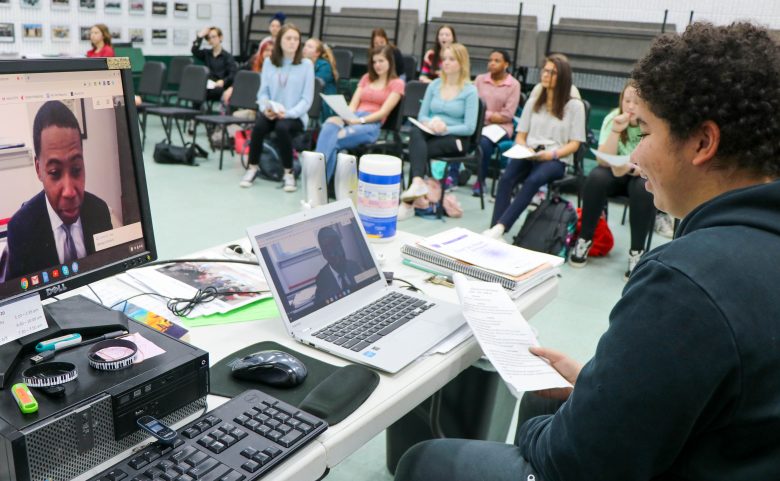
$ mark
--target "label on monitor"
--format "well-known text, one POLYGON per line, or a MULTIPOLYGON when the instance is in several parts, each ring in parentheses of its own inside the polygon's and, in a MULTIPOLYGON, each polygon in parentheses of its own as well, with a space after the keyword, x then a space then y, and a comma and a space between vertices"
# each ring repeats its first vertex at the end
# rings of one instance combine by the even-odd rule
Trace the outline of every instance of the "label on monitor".
POLYGON ((2 345, 36 332, 46 329, 48 325, 43 310, 39 294, 35 293, 28 296, 0 305, 0 345, 2 345))

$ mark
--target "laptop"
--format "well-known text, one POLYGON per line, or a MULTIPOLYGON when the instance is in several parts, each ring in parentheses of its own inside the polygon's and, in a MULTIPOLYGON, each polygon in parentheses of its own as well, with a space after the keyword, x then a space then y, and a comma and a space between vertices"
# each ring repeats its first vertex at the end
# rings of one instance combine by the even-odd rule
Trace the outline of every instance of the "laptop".
POLYGON ((465 323, 460 305, 430 299, 411 291, 389 286, 369 244, 364 230, 351 201, 346 199, 249 228, 247 232, 273 295, 288 333, 298 341, 354 362, 365 364, 393 374, 411 363, 465 323))

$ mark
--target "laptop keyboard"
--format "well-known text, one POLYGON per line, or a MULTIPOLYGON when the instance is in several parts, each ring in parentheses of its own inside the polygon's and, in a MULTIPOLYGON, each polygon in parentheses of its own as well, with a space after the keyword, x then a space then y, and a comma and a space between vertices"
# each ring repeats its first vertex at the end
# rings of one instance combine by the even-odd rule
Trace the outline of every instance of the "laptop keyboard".
POLYGON ((358 352, 373 344, 429 309, 436 304, 397 292, 392 292, 351 314, 314 333, 314 336, 327 342, 358 352))

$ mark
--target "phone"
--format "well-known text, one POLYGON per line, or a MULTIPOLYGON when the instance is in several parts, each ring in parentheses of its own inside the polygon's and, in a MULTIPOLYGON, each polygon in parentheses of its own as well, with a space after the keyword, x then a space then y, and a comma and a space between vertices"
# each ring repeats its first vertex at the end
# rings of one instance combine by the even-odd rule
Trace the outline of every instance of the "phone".
POLYGON ((165 444, 173 443, 178 436, 177 432, 173 430, 152 416, 145 415, 138 419, 137 423, 140 428, 157 439, 160 443, 165 444))

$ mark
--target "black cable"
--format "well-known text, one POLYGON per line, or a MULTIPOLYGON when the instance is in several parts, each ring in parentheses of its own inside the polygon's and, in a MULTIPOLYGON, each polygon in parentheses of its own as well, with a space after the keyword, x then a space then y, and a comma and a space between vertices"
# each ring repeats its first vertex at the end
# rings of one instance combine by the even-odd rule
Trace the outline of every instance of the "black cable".
MULTIPOLYGON (((219 291, 216 287, 210 286, 203 289, 198 289, 194 296, 190 298, 179 298, 167 296, 154 292, 145 292, 137 294, 115 303, 109 308, 113 308, 134 298, 146 295, 156 296, 168 300, 166 307, 175 315, 181 317, 187 317, 197 305, 211 301, 222 295, 235 294, 264 294, 270 291, 231 291, 233 290, 219 291), (185 306, 179 307, 180 304, 185 306)), ((126 308, 126 304, 121 311, 124 312, 126 308)))
POLYGON ((402 279, 398 277, 394 277, 393 279, 394 281, 398 281, 403 283, 407 285, 400 288, 404 288, 410 290, 414 292, 421 292, 419 293, 424 294, 424 292, 419 288, 410 282, 406 280, 402 279))
POLYGON ((100 297, 97 293, 92 287, 91 284, 87 284, 87 286, 97 299, 101 305, 104 305, 104 303, 100 297))
POLYGON ((259 265, 257 261, 234 259, 200 259, 195 258, 191 259, 183 259, 163 260, 159 260, 145 264, 138 265, 135 268, 147 267, 160 265, 180 263, 230 263, 245 264, 255 266, 259 268, 259 265))

